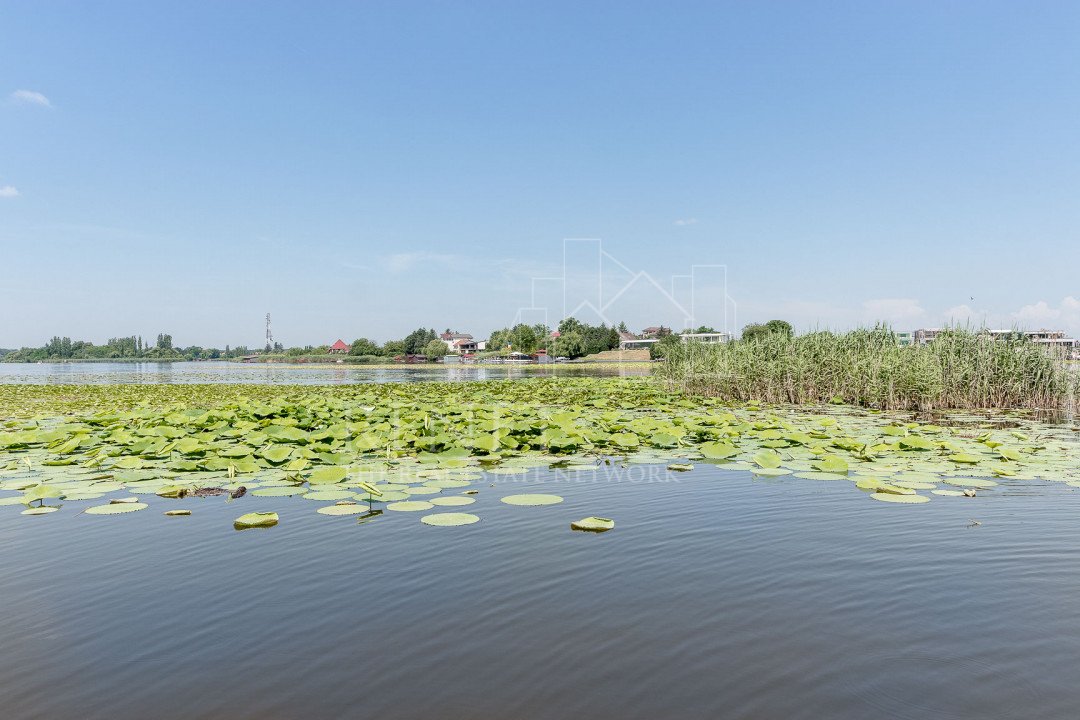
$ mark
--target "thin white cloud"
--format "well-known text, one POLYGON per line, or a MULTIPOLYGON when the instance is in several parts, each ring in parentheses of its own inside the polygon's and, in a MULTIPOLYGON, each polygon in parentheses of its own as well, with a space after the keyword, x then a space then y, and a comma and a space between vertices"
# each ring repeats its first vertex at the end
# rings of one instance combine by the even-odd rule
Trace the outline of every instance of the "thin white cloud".
POLYGON ((698 223, 698 218, 692 218, 678 219, 674 220, 674 225, 679 226, 687 226, 694 225, 698 223))
POLYGON ((977 312, 967 304, 962 304, 948 309, 942 314, 946 322, 951 325, 958 324, 962 325, 970 323, 977 318, 977 312))
POLYGON ((52 106, 50 101, 43 93, 21 89, 15 91, 10 94, 9 98, 12 103, 20 105, 33 105, 51 108, 52 106))
POLYGON ((384 267, 391 273, 400 273, 409 271, 423 264, 430 264, 448 266, 455 265, 459 259, 456 255, 434 253, 423 251, 399 253, 383 257, 381 261, 384 267))
POLYGON ((14 186, 8 185, 0 186, 0 198, 7 198, 18 197, 20 194, 18 190, 14 186))
POLYGON ((863 301, 864 318, 871 322, 882 322, 892 325, 907 325, 922 320, 925 316, 925 310, 916 299, 908 298, 880 298, 863 301))
POLYGON ((1060 329, 1074 331, 1080 330, 1080 300, 1072 296, 1067 296, 1056 305, 1052 305, 1042 300, 1022 307, 1017 311, 1010 314, 1010 318, 1020 327, 1026 329, 1039 329, 1045 327, 1049 329, 1060 329))

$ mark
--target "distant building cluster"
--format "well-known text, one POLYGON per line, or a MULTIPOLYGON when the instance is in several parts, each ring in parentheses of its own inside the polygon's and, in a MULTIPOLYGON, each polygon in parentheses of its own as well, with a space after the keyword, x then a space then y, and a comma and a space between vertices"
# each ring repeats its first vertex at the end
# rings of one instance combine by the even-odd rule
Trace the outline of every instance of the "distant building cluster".
MULTIPOLYGON (((1015 330, 993 330, 987 329, 980 331, 997 339, 1007 339, 1017 337, 1025 337, 1033 343, 1062 348, 1070 352, 1075 352, 1080 346, 1077 340, 1067 336, 1066 332, 1043 329, 1029 331, 1015 330)), ((912 332, 896 333, 902 345, 910 345, 914 344, 923 345, 931 343, 937 336, 950 328, 931 328, 916 330, 912 332)))

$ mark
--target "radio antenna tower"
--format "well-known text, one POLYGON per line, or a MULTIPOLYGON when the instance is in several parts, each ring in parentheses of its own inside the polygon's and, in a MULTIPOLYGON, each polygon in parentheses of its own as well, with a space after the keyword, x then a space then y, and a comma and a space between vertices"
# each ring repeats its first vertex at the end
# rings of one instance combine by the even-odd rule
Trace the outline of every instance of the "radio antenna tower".
POLYGON ((273 349, 274 343, 271 326, 271 318, 270 313, 267 313, 265 317, 266 323, 266 347, 273 349))

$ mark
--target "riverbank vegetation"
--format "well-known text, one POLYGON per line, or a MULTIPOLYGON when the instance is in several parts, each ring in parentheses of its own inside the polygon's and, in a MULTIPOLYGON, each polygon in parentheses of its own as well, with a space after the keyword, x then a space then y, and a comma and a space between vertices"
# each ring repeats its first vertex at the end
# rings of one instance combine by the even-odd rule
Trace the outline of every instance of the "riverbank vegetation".
POLYGON ((1074 404, 1078 380, 1061 351, 1031 342, 1021 335, 1003 339, 963 328, 940 333, 932 343, 902 347, 889 329, 880 327, 843 333, 819 332, 796 336, 786 332, 764 331, 751 338, 723 345, 669 344, 659 373, 670 389, 732 401, 805 404, 838 403, 890 410, 924 410, 944 408, 1033 408, 1062 409, 1074 404))
POLYGON ((36 516, 40 506, 95 501, 117 493, 156 502, 248 493, 239 502, 258 503, 261 498, 292 498, 333 502, 462 504, 466 487, 488 488, 494 476, 530 473, 618 473, 633 465, 657 465, 657 472, 686 472, 703 463, 766 477, 848 481, 852 490, 888 502, 925 503, 933 495, 950 496, 994 491, 999 485, 1049 479, 1080 486, 1080 453, 1070 427, 1039 424, 1020 415, 967 415, 934 422, 855 408, 731 405, 715 397, 689 397, 654 379, 558 378, 464 383, 415 383, 315 387, 202 385, 0 386, 0 471, 0 505, 23 506, 36 516))

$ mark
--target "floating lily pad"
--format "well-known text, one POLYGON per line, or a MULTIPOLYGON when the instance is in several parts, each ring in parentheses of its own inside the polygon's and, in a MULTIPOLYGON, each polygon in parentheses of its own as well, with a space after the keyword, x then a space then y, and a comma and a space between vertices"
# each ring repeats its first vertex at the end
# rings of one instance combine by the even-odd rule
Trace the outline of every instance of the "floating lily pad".
POLYGON ((21 515, 40 515, 49 514, 57 511, 61 508, 54 506, 40 506, 38 507, 32 507, 21 511, 21 515))
POLYGON ((935 489, 930 492, 933 494, 941 496, 954 496, 952 497, 964 496, 964 493, 962 491, 943 489, 935 489))
POLYGON ((367 505, 357 504, 348 504, 346 505, 338 504, 318 508, 316 512, 324 515, 335 516, 346 516, 363 514, 369 511, 367 505))
POLYGON ((564 499, 560 496, 551 494, 515 494, 501 498, 501 502, 511 505, 520 506, 537 506, 557 504, 563 502, 564 499))
POLYGON ((946 484, 960 487, 979 488, 992 488, 999 484, 992 480, 972 478, 961 478, 946 478, 942 481, 946 484))
POLYGON ((189 510, 185 509, 178 509, 174 510, 169 510, 162 513, 166 516, 189 516, 193 513, 189 510))
POLYGON ((435 506, 432 503, 424 501, 403 501, 401 502, 393 502, 386 505, 387 510, 407 512, 430 510, 435 506))
POLYGON ((106 505, 94 506, 85 509, 84 513, 94 515, 114 515, 138 511, 148 508, 147 504, 139 502, 121 502, 117 503, 111 503, 106 505))
POLYGON ((242 515, 234 521, 234 528, 239 529, 270 527, 278 524, 279 520, 278 514, 274 512, 253 512, 242 515))
POLYGON ((792 470, 784 468, 766 468, 763 467, 759 468, 751 468, 750 471, 753 475, 769 477, 775 477, 793 474, 792 470))
POLYGON ((471 524, 479 522, 480 518, 475 515, 467 513, 437 513, 421 517, 421 522, 428 525, 443 527, 459 526, 471 524))
POLYGON ((475 499, 470 497, 458 496, 444 496, 433 498, 429 501, 431 505, 438 506, 463 506, 475 503, 475 499))
POLYGON ((599 533, 613 529, 615 525, 614 521, 610 519, 592 516, 571 522, 570 526, 574 530, 599 533))
POLYGON ((873 499, 886 502, 898 503, 917 504, 929 502, 930 498, 926 496, 916 494, 904 495, 880 492, 876 492, 869 495, 873 499))

